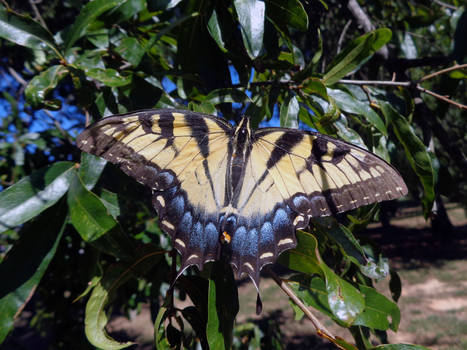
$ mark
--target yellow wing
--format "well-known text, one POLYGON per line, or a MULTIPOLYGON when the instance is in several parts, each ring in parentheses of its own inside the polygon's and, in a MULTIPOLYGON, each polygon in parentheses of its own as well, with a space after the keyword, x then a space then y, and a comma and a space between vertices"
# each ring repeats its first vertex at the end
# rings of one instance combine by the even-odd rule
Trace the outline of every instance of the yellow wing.
POLYGON ((226 173, 232 127, 220 118, 187 111, 169 110, 146 110, 103 119, 92 125, 79 135, 77 142, 81 150, 100 156, 117 165, 126 173, 141 183, 153 189, 153 203, 159 215, 161 227, 172 236, 173 243, 182 256, 183 268, 196 264, 200 269, 205 261, 217 259, 219 255, 219 212, 226 204, 226 173))
POLYGON ((317 133, 281 128, 263 128, 255 132, 250 155, 245 166, 244 181, 236 205, 240 231, 234 231, 232 243, 232 262, 240 274, 247 273, 257 282, 259 275, 259 271, 266 264, 274 262, 281 252, 296 246, 295 229, 306 227, 311 217, 332 215, 372 203, 399 198, 407 193, 406 185, 396 170, 383 160, 367 151, 339 140, 317 133))

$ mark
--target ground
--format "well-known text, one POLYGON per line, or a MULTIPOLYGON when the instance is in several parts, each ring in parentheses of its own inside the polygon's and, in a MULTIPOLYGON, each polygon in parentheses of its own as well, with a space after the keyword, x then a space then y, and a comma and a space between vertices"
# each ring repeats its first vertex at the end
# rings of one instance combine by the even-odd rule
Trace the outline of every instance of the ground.
MULTIPOLYGON (((378 224, 371 225, 365 235, 381 246, 384 256, 390 258, 390 266, 398 272, 402 280, 402 294, 399 301, 401 312, 400 332, 389 332, 389 342, 394 343, 410 343, 422 345, 434 350, 456 350, 467 349, 467 259, 467 220, 464 210, 451 204, 447 213, 455 226, 451 237, 444 239, 433 235, 427 223, 416 208, 409 209, 402 215, 410 217, 392 220, 390 228, 383 228, 378 224)), ((239 287, 240 311, 236 322, 250 321, 264 324, 265 320, 272 320, 279 325, 286 349, 336 349, 329 342, 316 336, 314 329, 308 320, 295 321, 287 297, 276 285, 272 279, 263 278, 261 282, 263 313, 259 316, 255 316, 256 298, 256 291, 251 283, 243 280, 239 287)), ((149 312, 144 312, 129 322, 122 317, 111 320, 110 331, 120 331, 124 329, 143 343, 151 340, 153 329, 149 319, 149 312)), ((349 332, 335 325, 327 318, 315 311, 315 314, 331 332, 348 340, 353 340, 349 332)), ((388 296, 387 280, 378 283, 377 288, 388 296)))

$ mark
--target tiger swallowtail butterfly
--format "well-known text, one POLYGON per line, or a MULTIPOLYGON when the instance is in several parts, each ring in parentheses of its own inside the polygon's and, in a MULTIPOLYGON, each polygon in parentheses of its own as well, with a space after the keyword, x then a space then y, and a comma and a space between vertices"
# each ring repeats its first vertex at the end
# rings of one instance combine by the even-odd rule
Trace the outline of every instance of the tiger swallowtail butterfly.
POLYGON ((363 149, 340 140, 315 132, 284 128, 265 128, 251 130, 247 116, 235 127, 219 117, 182 110, 161 109, 139 111, 105 118, 89 126, 78 136, 77 143, 81 150, 101 157, 119 166, 126 174, 152 189, 154 206, 158 214, 160 227, 171 236, 173 245, 181 255, 181 271, 194 264, 201 270, 205 262, 219 259, 221 255, 226 255, 239 276, 247 274, 258 288, 260 269, 267 264, 273 263, 282 252, 296 246, 295 230, 307 227, 310 217, 329 216, 376 202, 395 199, 407 194, 407 187, 398 172, 382 159, 363 149))

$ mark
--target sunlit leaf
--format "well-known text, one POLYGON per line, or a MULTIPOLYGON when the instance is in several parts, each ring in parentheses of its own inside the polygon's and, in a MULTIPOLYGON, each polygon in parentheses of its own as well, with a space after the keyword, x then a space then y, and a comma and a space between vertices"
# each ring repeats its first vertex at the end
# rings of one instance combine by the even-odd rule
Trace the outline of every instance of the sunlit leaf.
POLYGON ((24 178, 0 193, 0 232, 13 228, 29 220, 54 204, 65 194, 69 187, 72 177, 75 173, 74 163, 70 162, 58 162, 48 167, 43 168, 24 178))
POLYGON ((386 28, 381 28, 366 34, 354 40, 340 53, 336 56, 327 69, 327 71, 323 78, 323 81, 326 86, 332 85, 344 77, 349 73, 358 69, 378 50, 388 42, 391 38, 391 31, 386 28))
POLYGON ((263 45, 264 26, 265 16, 265 2, 258 0, 234 0, 234 5, 238 16, 244 45, 250 58, 252 59, 256 58, 259 54, 263 45))
POLYGON ((44 49, 48 46, 60 57, 59 52, 54 39, 50 33, 41 25, 27 15, 21 15, 7 10, 2 6, 0 9, 0 37, 22 46, 28 47, 35 50, 44 49))
POLYGON ((297 98, 293 95, 289 95, 286 99, 281 105, 280 112, 280 125, 283 127, 294 128, 298 128, 298 122, 299 104, 297 98))
POLYGON ((83 152, 81 155, 81 162, 79 170, 79 175, 82 180, 84 185, 85 185, 86 189, 90 190, 94 187, 98 180, 107 162, 106 160, 100 157, 95 156, 91 154, 83 152))

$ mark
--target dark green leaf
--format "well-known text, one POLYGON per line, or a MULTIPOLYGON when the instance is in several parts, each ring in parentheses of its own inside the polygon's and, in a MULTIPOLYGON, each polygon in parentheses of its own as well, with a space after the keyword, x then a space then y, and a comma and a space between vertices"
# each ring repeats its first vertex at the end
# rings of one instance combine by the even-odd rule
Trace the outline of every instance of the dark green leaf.
POLYGON ((330 86, 347 75, 347 74, 360 68, 371 56, 391 39, 391 31, 386 28, 381 28, 361 36, 353 41, 340 53, 336 56, 327 69, 327 73, 323 76, 323 82, 326 86, 330 86))
POLYGON ((141 61, 142 58, 145 52, 144 48, 140 44, 136 38, 130 37, 126 37, 122 39, 119 45, 115 50, 119 53, 121 57, 130 63, 135 67, 137 67, 141 61))
POLYGON ((346 112, 362 116, 366 118, 368 122, 384 135, 387 136, 387 130, 385 125, 383 121, 377 113, 370 107, 369 103, 365 103, 358 100, 350 94, 342 90, 332 89, 328 88, 327 91, 328 95, 332 97, 339 108, 340 109, 346 112))
POLYGON ((65 194, 69 187, 72 176, 75 174, 74 165, 72 162, 58 162, 50 166, 37 171, 29 176, 24 178, 0 193, 0 232, 13 228, 29 220, 54 204, 65 194))
POLYGON ((208 303, 208 318, 206 332, 209 345, 211 349, 230 349, 232 345, 232 335, 235 318, 239 309, 237 288, 233 274, 232 268, 228 265, 222 262, 214 262, 211 272, 211 278, 209 282, 208 303))
POLYGON ((223 52, 227 52, 227 48, 226 50, 225 45, 222 35, 222 34, 217 15, 217 12, 214 10, 208 22, 207 27, 209 32, 211 36, 216 42, 219 47, 223 52))
POLYGON ((210 92, 202 101, 208 102, 214 105, 225 103, 235 103, 233 102, 242 103, 247 101, 251 101, 249 97, 242 91, 235 89, 225 88, 223 89, 217 89, 210 92))
POLYGON ((280 110, 280 123, 281 127, 298 128, 298 122, 299 104, 297 99, 295 95, 289 95, 286 100, 282 104, 280 110))
POLYGON ((54 53, 60 58, 60 55, 53 37, 46 29, 26 15, 19 15, 4 8, 0 8, 0 37, 22 46, 28 47, 34 50, 43 49, 47 46, 53 49, 54 53))
POLYGON ((70 211, 70 216, 71 222, 84 241, 93 241, 115 228, 118 224, 112 216, 108 212, 106 208, 99 198, 93 193, 88 191, 77 174, 75 174, 71 180, 70 188, 68 192, 68 204, 70 211))
POLYGON ((25 90, 26 98, 33 108, 44 108, 56 110, 61 108, 61 101, 56 99, 47 99, 50 92, 56 87, 59 82, 69 74, 67 67, 60 65, 56 65, 50 67, 45 71, 34 77, 28 84, 25 90))
POLYGON ((431 211, 434 199, 434 171, 431 159, 426 147, 413 131, 410 124, 406 118, 399 113, 387 102, 380 101, 381 108, 382 112, 392 127, 399 141, 403 146, 408 160, 412 168, 417 175, 424 189, 424 195, 422 200, 425 216, 427 216, 431 211))
POLYGON ((0 265, 0 276, 2 276, 2 282, 0 285, 0 345, 13 327, 14 321, 34 292, 45 272, 55 253, 66 223, 66 208, 63 204, 46 210, 33 224, 25 226, 20 233, 21 238, 11 249, 3 261, 0 265))
POLYGON ((105 206, 107 210, 114 218, 115 220, 120 214, 120 207, 117 194, 109 191, 105 189, 102 189, 101 192, 100 198, 102 202, 105 206))
POLYGON ((104 16, 104 21, 113 23, 114 24, 123 22, 128 20, 137 14, 145 9, 146 5, 146 0, 126 0, 125 2, 111 10, 106 14, 104 16))
POLYGON ((238 16, 244 45, 250 58, 253 59, 258 56, 262 48, 264 31, 265 9, 265 4, 263 1, 255 0, 234 0, 234 5, 238 16))
POLYGON ((88 153, 82 152, 81 157, 81 164, 79 170, 79 175, 82 180, 84 185, 85 185, 86 189, 90 190, 94 187, 98 180, 106 164, 107 163, 105 159, 92 155, 88 153))
POLYGON ((368 262, 363 249, 353 234, 348 228, 343 225, 339 224, 336 219, 331 217, 327 218, 324 217, 313 220, 313 224, 319 229, 327 235, 331 237, 341 246, 344 251, 349 257, 353 258, 356 263, 360 265, 364 265, 368 262))
POLYGON ((88 3, 81 9, 80 13, 73 24, 71 26, 64 40, 65 47, 65 51, 67 51, 72 47, 75 42, 85 34, 87 29, 89 25, 95 21, 101 14, 118 6, 124 3, 127 0, 93 0, 88 3))
POLYGON ((88 76, 110 87, 119 87, 127 85, 132 82, 132 75, 123 76, 115 70, 111 68, 106 69, 98 68, 92 68, 86 71, 86 73, 88 76))
POLYGON ((267 16, 272 18, 276 23, 289 25, 299 30, 304 31, 308 30, 308 18, 307 14, 300 1, 296 0, 269 0, 266 7, 267 16))
POLYGON ((454 36, 454 45, 452 53, 453 58, 459 63, 464 62, 464 60, 467 55, 467 40, 465 40, 465 34, 467 31, 467 11, 465 5, 459 7, 452 16, 452 19, 457 18, 456 28, 454 36))
POLYGON ((374 329, 383 330, 391 329, 396 332, 398 328, 400 320, 400 313, 399 309, 395 303, 387 299, 386 297, 379 293, 373 288, 359 284, 359 288, 365 298, 365 307, 362 313, 360 313, 354 323, 354 325, 359 325, 374 329))

